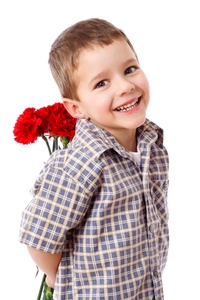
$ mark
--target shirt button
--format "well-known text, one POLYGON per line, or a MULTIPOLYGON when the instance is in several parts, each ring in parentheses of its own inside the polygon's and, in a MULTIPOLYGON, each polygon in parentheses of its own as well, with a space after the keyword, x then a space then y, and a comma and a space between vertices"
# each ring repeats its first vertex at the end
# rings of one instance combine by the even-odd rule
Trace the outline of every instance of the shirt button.
POLYGON ((155 278, 158 278, 159 277, 158 272, 156 269, 154 269, 153 274, 155 278))
POLYGON ((149 227, 149 229, 150 233, 154 233, 154 225, 152 223, 149 227))

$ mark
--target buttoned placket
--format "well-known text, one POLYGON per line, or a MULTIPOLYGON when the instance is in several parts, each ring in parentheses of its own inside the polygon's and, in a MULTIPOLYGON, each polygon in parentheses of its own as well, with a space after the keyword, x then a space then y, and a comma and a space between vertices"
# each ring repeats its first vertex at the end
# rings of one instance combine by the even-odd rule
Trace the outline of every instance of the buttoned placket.
POLYGON ((150 269, 154 290, 154 300, 159 300, 164 299, 163 292, 160 294, 162 283, 159 254, 158 241, 157 234, 159 223, 158 217, 155 213, 155 209, 153 205, 153 200, 150 191, 149 171, 150 159, 150 154, 151 144, 144 144, 142 153, 141 151, 142 159, 141 171, 142 173, 142 180, 144 191, 144 199, 146 206, 147 233, 148 239, 149 256, 150 264, 150 269), (157 291, 157 290, 159 290, 159 295, 157 291))

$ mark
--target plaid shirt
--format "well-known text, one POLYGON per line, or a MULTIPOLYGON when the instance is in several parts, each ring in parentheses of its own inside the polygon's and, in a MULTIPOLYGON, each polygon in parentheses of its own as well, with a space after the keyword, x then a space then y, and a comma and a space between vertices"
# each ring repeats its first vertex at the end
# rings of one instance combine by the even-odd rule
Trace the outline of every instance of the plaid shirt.
POLYGON ((141 162, 140 167, 135 161, 131 152, 122 147, 110 133, 97 127, 88 120, 77 121, 76 135, 66 150, 59 150, 52 155, 36 181, 33 190, 33 198, 23 212, 20 230, 20 242, 40 250, 51 253, 62 253, 62 257, 57 274, 54 296, 54 300, 66 300, 70 299, 87 300, 121 300, 125 299, 140 300, 163 300, 162 270, 166 264, 169 238, 168 233, 168 216, 167 201, 168 179, 168 155, 163 143, 163 132, 158 126, 148 120, 137 130, 138 148, 141 154, 141 162))

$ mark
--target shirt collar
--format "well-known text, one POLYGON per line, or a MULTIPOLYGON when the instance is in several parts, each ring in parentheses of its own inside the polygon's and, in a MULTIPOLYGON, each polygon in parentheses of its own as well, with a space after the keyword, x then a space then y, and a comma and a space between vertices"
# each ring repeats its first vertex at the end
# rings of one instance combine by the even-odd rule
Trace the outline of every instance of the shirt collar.
POLYGON ((74 144, 78 146, 91 148, 92 152, 96 151, 97 155, 99 156, 104 152, 110 149, 118 147, 120 145, 114 137, 107 131, 97 126, 88 120, 84 119, 81 119, 77 121, 76 128, 76 134, 73 140, 74 144))
POLYGON ((144 144, 144 143, 150 145, 153 143, 156 143, 159 147, 163 147, 163 130, 157 125, 153 122, 148 119, 147 118, 143 125, 140 126, 137 131, 138 145, 141 143, 144 144))
MULTIPOLYGON (((99 158, 101 154, 110 149, 113 149, 121 155, 125 156, 130 158, 130 151, 126 150, 108 131, 97 126, 88 120, 84 119, 77 120, 76 129, 76 134, 73 140, 73 144, 78 147, 88 148, 88 150, 94 153, 95 152, 97 157, 99 158)), ((161 147, 163 140, 163 130, 150 120, 146 119, 143 125, 140 126, 137 131, 138 147, 139 149, 141 144, 147 144, 150 146, 154 142, 158 143, 161 147)))

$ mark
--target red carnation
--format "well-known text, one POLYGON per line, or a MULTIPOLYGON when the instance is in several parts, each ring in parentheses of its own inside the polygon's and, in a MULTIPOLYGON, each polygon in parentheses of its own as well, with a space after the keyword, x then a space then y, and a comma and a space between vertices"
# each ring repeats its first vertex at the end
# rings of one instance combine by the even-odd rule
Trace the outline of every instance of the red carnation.
POLYGON ((71 141, 74 136, 75 132, 76 119, 73 118, 67 111, 62 103, 55 103, 51 108, 51 115, 50 113, 48 124, 49 122, 49 128, 50 136, 53 136, 68 137, 71 141))
POLYGON ((42 135, 46 133, 49 133, 49 126, 48 121, 49 123, 49 117, 51 113, 51 106, 46 106, 48 107, 43 107, 39 109, 38 108, 35 112, 35 115, 42 120, 41 124, 38 127, 37 131, 39 135, 42 135))
POLYGON ((35 112, 35 108, 28 108, 24 110, 24 111, 18 118, 15 124, 13 132, 15 141, 17 141, 19 143, 26 144, 33 143, 37 140, 38 136, 39 136, 37 131, 38 127, 42 122, 42 120, 41 119, 36 117, 35 112))

